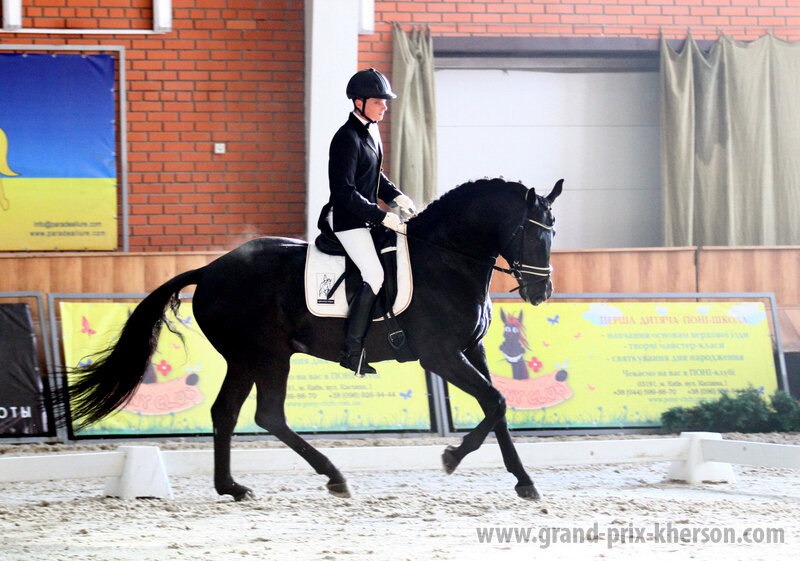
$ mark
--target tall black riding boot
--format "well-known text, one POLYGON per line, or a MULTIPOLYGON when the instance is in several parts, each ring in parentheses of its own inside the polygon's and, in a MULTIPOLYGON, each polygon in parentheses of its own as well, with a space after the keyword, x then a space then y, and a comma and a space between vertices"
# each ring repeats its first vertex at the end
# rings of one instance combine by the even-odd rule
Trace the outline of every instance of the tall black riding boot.
POLYGON ((363 341, 372 320, 372 311, 377 297, 372 291, 371 286, 364 282, 361 288, 355 296, 350 307, 346 324, 346 336, 340 363, 342 367, 352 370, 358 374, 375 374, 376 370, 366 362, 363 346, 363 341))

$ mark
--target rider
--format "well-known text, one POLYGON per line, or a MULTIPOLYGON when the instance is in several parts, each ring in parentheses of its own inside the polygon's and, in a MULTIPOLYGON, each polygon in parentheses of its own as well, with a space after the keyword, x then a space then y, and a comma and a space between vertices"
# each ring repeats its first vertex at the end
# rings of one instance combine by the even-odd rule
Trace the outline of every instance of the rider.
POLYGON ((377 203, 378 198, 400 211, 402 216, 413 216, 416 212, 413 201, 405 195, 387 178, 382 169, 383 151, 377 123, 382 120, 387 107, 387 100, 396 98, 388 79, 373 68, 355 73, 347 84, 346 93, 354 108, 347 121, 332 138, 329 154, 329 172, 330 200, 322 209, 320 220, 326 220, 350 258, 359 269, 363 281, 350 306, 346 323, 346 336, 340 362, 341 366, 359 373, 376 374, 375 369, 366 363, 363 342, 372 319, 372 309, 384 280, 384 273, 369 230, 379 225, 401 233, 405 233, 405 226, 397 215, 380 208, 377 203))

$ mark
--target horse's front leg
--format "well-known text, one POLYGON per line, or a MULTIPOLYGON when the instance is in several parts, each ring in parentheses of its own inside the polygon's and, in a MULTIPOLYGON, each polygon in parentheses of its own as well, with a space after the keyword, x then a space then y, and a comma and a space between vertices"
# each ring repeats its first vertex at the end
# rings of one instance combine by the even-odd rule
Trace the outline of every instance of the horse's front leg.
POLYGON ((465 456, 481 446, 488 434, 499 421, 504 418, 506 407, 505 400, 501 393, 476 369, 463 353, 459 352, 452 355, 440 356, 427 360, 420 360, 423 367, 437 374, 447 381, 475 398, 483 409, 485 417, 475 428, 466 435, 458 447, 448 446, 443 455, 444 470, 449 474, 453 472, 465 456))
MULTIPOLYGON (((510 434, 505 416, 494 425, 494 430, 503 458, 506 469, 517 478, 516 492, 521 497, 527 499, 538 500, 540 495, 535 485, 526 471, 517 452, 510 434)), ((491 378, 485 352, 485 348, 482 342, 479 342, 465 352, 465 356, 476 369, 491 383, 491 378)))

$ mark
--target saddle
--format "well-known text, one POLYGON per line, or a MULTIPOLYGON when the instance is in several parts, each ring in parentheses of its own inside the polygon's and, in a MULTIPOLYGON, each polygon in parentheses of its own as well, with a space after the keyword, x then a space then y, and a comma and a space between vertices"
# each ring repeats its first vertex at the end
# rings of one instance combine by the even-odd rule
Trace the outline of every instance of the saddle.
MULTIPOLYGON (((397 237, 396 232, 383 228, 372 228, 370 232, 384 270, 384 283, 378 296, 373 313, 373 319, 378 319, 383 317, 392 310, 397 296, 397 237)), ((314 244, 321 252, 331 256, 345 257, 345 270, 328 289, 328 298, 332 296, 340 285, 344 282, 347 305, 351 304, 357 290, 361 287, 363 282, 360 271, 348 255, 335 235, 327 221, 321 219, 318 223, 321 231, 315 240, 314 244)))
MULTIPOLYGON (((306 298, 309 311, 314 315, 326 317, 345 317, 356 292, 364 284, 360 272, 345 251, 326 220, 321 219, 317 222, 321 232, 309 247, 306 268, 306 298)), ((384 228, 373 228, 371 234, 384 270, 384 283, 378 295, 373 313, 373 321, 383 321, 387 329, 389 342, 394 351, 398 361, 403 362, 418 359, 409 347, 396 315, 401 313, 410 303, 412 293, 410 267, 405 239, 399 238, 395 232, 384 228), (400 282, 398 283, 398 262, 400 262, 400 282)))

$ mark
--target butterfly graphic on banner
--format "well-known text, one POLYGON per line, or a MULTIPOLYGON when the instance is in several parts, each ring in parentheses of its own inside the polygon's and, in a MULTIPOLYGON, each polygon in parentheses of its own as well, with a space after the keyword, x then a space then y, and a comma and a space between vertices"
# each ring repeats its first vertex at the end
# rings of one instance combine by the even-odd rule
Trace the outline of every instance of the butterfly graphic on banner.
POLYGON ((82 326, 81 332, 90 335, 90 336, 96 334, 95 330, 91 328, 90 323, 86 316, 82 316, 81 320, 82 326))

